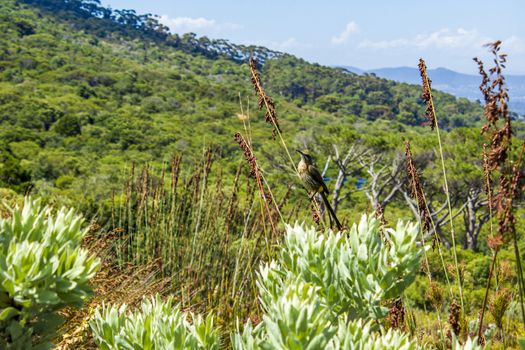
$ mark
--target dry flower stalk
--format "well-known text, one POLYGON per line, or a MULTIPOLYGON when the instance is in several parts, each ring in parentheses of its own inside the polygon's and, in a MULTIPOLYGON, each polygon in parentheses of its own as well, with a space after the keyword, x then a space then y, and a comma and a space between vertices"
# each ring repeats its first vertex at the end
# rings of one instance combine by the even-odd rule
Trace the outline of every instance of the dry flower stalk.
POLYGON ((260 193, 263 199, 268 216, 272 229, 274 236, 277 234, 277 230, 273 220, 273 215, 270 209, 270 205, 272 204, 272 197, 265 192, 261 173, 257 164, 256 158, 250 146, 238 131, 234 136, 236 141, 244 152, 244 157, 250 167, 250 176, 255 178, 260 193))
POLYGON ((426 104, 426 111, 425 116, 427 120, 427 124, 430 125, 431 129, 434 130, 436 123, 435 109, 434 109, 432 96, 431 93, 431 81, 428 77, 426 69, 426 65, 424 60, 420 58, 418 66, 422 80, 422 98, 426 104))
POLYGON ((257 177, 258 173, 258 169, 256 159, 251 148, 240 133, 238 131, 234 136, 235 141, 239 144, 241 148, 244 152, 244 157, 250 167, 250 177, 257 177))
POLYGON ((522 274, 519 250, 517 244, 514 213, 513 208, 514 199, 519 195, 519 184, 524 175, 520 169, 523 157, 524 143, 517 162, 507 165, 507 161, 511 150, 511 143, 513 134, 510 115, 508 111, 508 102, 509 98, 505 78, 502 73, 505 67, 507 55, 499 53, 501 44, 499 40, 486 45, 494 56, 494 66, 486 72, 483 62, 477 58, 473 59, 478 65, 482 81, 479 88, 484 97, 485 103, 484 113, 487 121, 481 130, 482 134, 490 132, 490 148, 484 147, 484 164, 485 190, 488 196, 490 210, 495 209, 498 225, 497 233, 492 233, 487 237, 487 242, 493 253, 485 294, 481 311, 478 332, 478 337, 481 337, 484 313, 486 308, 491 280, 497 255, 500 249, 505 243, 513 241, 515 254, 517 258, 518 287, 520 291, 522 316, 525 322, 525 309, 523 305, 523 295, 525 287, 522 274), (492 181, 491 176, 493 171, 499 171, 498 190, 492 195, 491 185, 492 181))
POLYGON ((497 41, 484 46, 488 46, 495 57, 494 61, 495 66, 489 69, 488 73, 486 72, 482 61, 477 58, 474 59, 478 66, 482 81, 479 88, 484 97, 485 103, 484 112, 487 122, 481 129, 482 134, 492 130, 491 141, 491 147, 488 153, 488 166, 491 172, 502 166, 507 158, 512 135, 511 121, 508 109, 508 102, 509 98, 506 86, 505 78, 502 73, 506 63, 507 54, 499 54, 501 41, 497 41), (503 120, 503 125, 499 125, 499 120, 503 120), (493 79, 490 78, 495 75, 493 79))
POLYGON ((451 331, 457 336, 459 336, 461 331, 461 319, 460 321, 461 313, 461 307, 457 302, 454 298, 450 306, 450 312, 448 322, 451 328, 448 333, 447 331, 447 337, 452 340, 452 335, 451 331))
POLYGON ((316 197, 312 198, 311 207, 311 213, 313 221, 319 226, 321 223, 321 217, 318 209, 321 204, 318 201, 316 197))
POLYGON ((379 202, 376 208, 375 213, 376 218, 380 221, 382 229, 383 229, 383 231, 387 224, 387 222, 384 215, 384 210, 380 203, 379 202))
POLYGON ((440 286, 437 282, 431 281, 428 288, 426 292, 426 296, 432 304, 437 311, 439 311, 440 310, 444 300, 444 297, 443 292, 440 286))
POLYGON ((421 182, 418 172, 414 164, 413 158, 412 156, 410 142, 405 140, 405 153, 407 161, 407 172, 409 180, 411 191, 411 195, 413 199, 417 202, 421 220, 423 227, 425 231, 430 231, 431 225, 431 217, 425 202, 425 199, 421 182))
POLYGON ((505 288, 503 288, 498 290, 492 298, 489 308, 490 313, 493 317, 497 327, 501 330, 503 329, 503 317, 505 313, 508 309, 512 300, 512 295, 511 291, 505 288))
POLYGON ((406 311, 401 299, 397 299, 391 302, 388 313, 387 318, 391 328, 396 329, 403 329, 406 311))
POLYGON ((274 127, 272 134, 273 138, 275 139, 277 132, 281 132, 275 109, 275 105, 272 99, 268 96, 263 87, 261 81, 260 76, 257 70, 257 63, 254 58, 250 58, 249 62, 251 74, 251 79, 255 92, 258 97, 258 107, 260 111, 264 107, 266 107, 265 118, 266 122, 270 124, 274 127))

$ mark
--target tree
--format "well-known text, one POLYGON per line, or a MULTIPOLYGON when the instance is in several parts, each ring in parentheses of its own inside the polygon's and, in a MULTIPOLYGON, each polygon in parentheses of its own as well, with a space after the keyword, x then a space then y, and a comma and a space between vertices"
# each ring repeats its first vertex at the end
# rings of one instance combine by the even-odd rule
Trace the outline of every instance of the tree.
POLYGON ((465 226, 465 237, 463 243, 463 248, 472 250, 473 251, 478 251, 478 238, 483 226, 490 218, 490 213, 488 209, 488 202, 483 194, 483 189, 479 186, 472 186, 468 192, 464 213, 463 211, 463 218, 465 226))
POLYGON ((29 171, 22 166, 20 160, 13 155, 10 149, 4 146, 5 147, 0 147, 0 187, 5 187, 10 188, 20 193, 22 193, 26 191, 30 185, 31 181, 31 176, 29 171))
MULTIPOLYGON (((357 170, 349 166, 354 163, 358 158, 366 153, 365 149, 354 143, 349 147, 348 151, 346 151, 344 156, 341 156, 338 146, 334 144, 332 145, 333 153, 329 159, 332 159, 336 165, 338 170, 333 192, 332 197, 332 209, 337 213, 338 205, 344 200, 348 198, 351 193, 349 190, 344 194, 342 193, 343 187, 347 182, 348 178, 357 170)), ((327 170, 327 165, 322 173, 325 174, 327 170)))
POLYGON ((380 208, 384 209, 394 199, 396 194, 400 191, 406 182, 406 175, 403 173, 405 168, 402 154, 398 153, 389 159, 383 152, 376 152, 372 154, 364 154, 359 157, 358 160, 362 167, 365 169, 369 176, 367 184, 364 188, 364 191, 371 204, 372 208, 376 211, 380 208))

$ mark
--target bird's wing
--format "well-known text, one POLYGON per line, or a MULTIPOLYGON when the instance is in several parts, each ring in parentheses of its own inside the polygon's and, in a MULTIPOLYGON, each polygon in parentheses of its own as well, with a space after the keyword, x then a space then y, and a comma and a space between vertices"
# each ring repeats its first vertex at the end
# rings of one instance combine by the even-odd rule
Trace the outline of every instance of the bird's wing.
POLYGON ((320 184, 324 192, 329 193, 328 189, 325 183, 321 174, 318 170, 318 169, 311 165, 309 167, 309 172, 314 179, 315 180, 320 184))

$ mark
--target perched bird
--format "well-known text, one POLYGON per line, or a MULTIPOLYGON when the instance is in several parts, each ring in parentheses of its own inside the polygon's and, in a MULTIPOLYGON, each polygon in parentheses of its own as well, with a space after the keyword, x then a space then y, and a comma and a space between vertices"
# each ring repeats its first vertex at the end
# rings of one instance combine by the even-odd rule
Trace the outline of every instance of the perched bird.
POLYGON ((318 192, 321 196, 325 206, 329 212, 330 223, 332 223, 332 219, 336 222, 337 228, 341 231, 343 227, 340 223, 328 200, 327 196, 329 192, 320 172, 313 164, 313 159, 310 155, 299 150, 296 151, 301 154, 301 159, 297 166, 300 177, 306 189, 311 192, 313 197, 318 192))

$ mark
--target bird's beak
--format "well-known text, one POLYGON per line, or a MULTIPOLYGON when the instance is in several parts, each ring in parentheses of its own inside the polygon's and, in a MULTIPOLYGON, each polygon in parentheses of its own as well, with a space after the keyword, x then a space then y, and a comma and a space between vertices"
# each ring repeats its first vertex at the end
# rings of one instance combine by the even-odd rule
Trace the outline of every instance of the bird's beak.
POLYGON ((304 153, 301 151, 297 149, 296 148, 296 152, 297 152, 304 156, 304 153))

